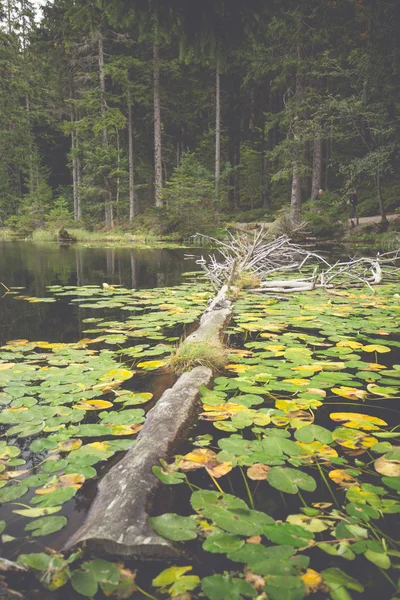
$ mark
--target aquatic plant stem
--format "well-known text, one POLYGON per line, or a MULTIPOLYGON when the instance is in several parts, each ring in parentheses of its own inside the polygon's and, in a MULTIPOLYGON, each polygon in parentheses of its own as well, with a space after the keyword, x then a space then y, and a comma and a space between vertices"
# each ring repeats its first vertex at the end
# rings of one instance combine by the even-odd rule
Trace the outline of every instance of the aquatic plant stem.
POLYGON ((299 489, 298 491, 298 495, 304 507, 307 507, 307 505, 299 489))
POLYGON ((332 497, 337 508, 340 510, 340 506, 332 489, 319 462, 317 460, 316 462, 317 466, 319 470, 321 476, 324 482, 330 493, 331 497, 332 497))
POLYGON ((398 587, 388 574, 385 571, 385 570, 380 567, 378 567, 378 568, 381 573, 389 582, 394 588, 397 592, 398 588, 398 587))
POLYGON ((207 470, 208 473, 214 484, 218 490, 219 491, 222 493, 224 493, 223 489, 221 487, 213 475, 207 470))
POLYGON ((245 474, 241 466, 239 466, 240 471, 244 482, 247 493, 252 510, 255 506, 254 504, 254 500, 245 474))
POLYGON ((137 585, 138 584, 135 584, 136 588, 137 592, 138 591, 145 596, 151 599, 152 600, 158 600, 157 598, 152 595, 148 593, 137 585))

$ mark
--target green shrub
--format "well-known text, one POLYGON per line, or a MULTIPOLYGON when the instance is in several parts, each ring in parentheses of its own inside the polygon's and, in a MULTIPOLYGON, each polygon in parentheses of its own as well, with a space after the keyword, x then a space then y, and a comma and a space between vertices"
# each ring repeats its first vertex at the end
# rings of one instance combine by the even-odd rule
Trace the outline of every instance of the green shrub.
POLYGON ((322 198, 304 203, 302 210, 301 218, 307 223, 306 228, 311 235, 318 238, 329 238, 336 237, 344 232, 344 225, 347 221, 347 207, 336 193, 329 192, 324 192, 322 198))
POLYGON ((73 215, 71 211, 69 210, 67 201, 63 197, 59 197, 54 203, 52 207, 46 217, 46 223, 49 228, 58 230, 62 227, 67 227, 73 225, 74 221, 73 215))
POLYGON ((188 153, 183 158, 180 166, 176 168, 170 180, 162 192, 164 207, 157 210, 161 234, 177 233, 182 237, 189 237, 197 232, 204 234, 211 232, 215 226, 215 213, 214 208, 215 198, 214 175, 199 163, 193 154, 188 153))

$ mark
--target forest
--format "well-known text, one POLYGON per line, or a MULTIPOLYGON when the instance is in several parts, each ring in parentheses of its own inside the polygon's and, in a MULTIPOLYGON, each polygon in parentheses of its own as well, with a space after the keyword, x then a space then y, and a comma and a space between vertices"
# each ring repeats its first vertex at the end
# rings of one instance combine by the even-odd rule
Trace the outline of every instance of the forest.
POLYGON ((73 226, 92 230, 120 228, 133 232, 152 231, 157 235, 209 233, 227 222, 289 220, 293 224, 305 219, 316 233, 336 232, 337 222, 348 217, 348 197, 357 188, 360 216, 379 215, 386 226, 386 214, 399 208, 399 94, 400 42, 397 0, 247 0, 206 0, 197 3, 180 0, 54 0, 41 8, 28 0, 0 0, 0 225, 27 236, 37 229, 73 226))

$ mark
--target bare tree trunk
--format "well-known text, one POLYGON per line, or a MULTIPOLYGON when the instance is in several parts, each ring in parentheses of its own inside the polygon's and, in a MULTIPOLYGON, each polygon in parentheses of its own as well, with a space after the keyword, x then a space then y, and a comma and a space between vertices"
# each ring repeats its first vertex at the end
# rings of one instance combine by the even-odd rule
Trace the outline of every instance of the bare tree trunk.
POLYGON ((71 111, 70 116, 70 120, 73 125, 71 132, 71 139, 72 161, 72 167, 73 189, 74 215, 74 220, 78 220, 79 218, 78 214, 79 210, 79 198, 78 177, 78 173, 77 154, 76 156, 77 148, 76 133, 74 124, 75 120, 73 111, 71 111))
POLYGON ((154 151, 155 173, 155 201, 156 207, 162 207, 162 202, 161 194, 162 192, 162 148, 161 125, 160 91, 160 79, 159 56, 159 48, 157 44, 154 44, 153 49, 153 54, 154 64, 153 68, 154 84, 154 151))
POLYGON ((221 162, 221 103, 220 82, 219 61, 217 61, 216 76, 216 112, 215 135, 215 186, 217 201, 219 200, 220 186, 221 162))
POLYGON ((381 185, 381 178, 379 170, 378 169, 376 181, 377 193, 379 209, 381 217, 381 221, 385 223, 387 223, 387 219, 386 212, 384 207, 384 203, 382 194, 381 185))
POLYGON ((239 210, 240 206, 240 195, 241 191, 240 186, 240 169, 241 151, 240 128, 239 126, 238 138, 235 145, 236 146, 235 151, 235 159, 234 182, 234 199, 235 209, 239 210))
POLYGON ((317 136, 314 141, 313 162, 312 178, 311 193, 311 200, 317 199, 318 195, 319 189, 321 189, 322 183, 322 142, 321 137, 317 136))
POLYGON ((136 215, 135 189, 134 188, 134 156, 133 133, 132 110, 131 92, 128 90, 128 138, 129 170, 129 220, 132 221, 136 215))
MULTIPOLYGON (((98 62, 99 72, 101 111, 102 118, 105 118, 106 109, 105 86, 104 56, 103 37, 101 30, 100 29, 98 32, 98 62)), ((105 223, 106 227, 111 228, 113 227, 113 217, 112 194, 109 179, 107 175, 104 176, 104 182, 106 194, 105 203, 105 223)), ((106 126, 104 124, 103 131, 103 145, 106 150, 108 149, 108 131, 106 126)))
POLYGON ((301 178, 299 172, 298 165, 294 163, 293 168, 292 182, 291 199, 291 220, 293 224, 298 223, 300 219, 301 207, 301 178))
MULTIPOLYGON (((293 163, 291 199, 291 222, 294 224, 298 223, 300 219, 302 199, 301 188, 302 183, 297 159, 293 163)), ((297 57, 296 88, 296 97, 297 111, 296 118, 300 118, 301 104, 301 98, 303 90, 303 87, 299 71, 299 67, 301 58, 300 45, 299 40, 297 43, 297 57)), ((296 124, 294 124, 293 129, 294 141, 297 137, 296 132, 296 124)))
MULTIPOLYGON (((116 181, 116 194, 115 198, 116 210, 116 220, 117 226, 119 226, 120 220, 120 215, 119 211, 120 209, 119 205, 120 193, 120 177, 118 174, 116 181)), ((116 132, 117 154, 117 169, 119 173, 120 167, 120 144, 119 131, 117 127, 116 128, 116 132)))

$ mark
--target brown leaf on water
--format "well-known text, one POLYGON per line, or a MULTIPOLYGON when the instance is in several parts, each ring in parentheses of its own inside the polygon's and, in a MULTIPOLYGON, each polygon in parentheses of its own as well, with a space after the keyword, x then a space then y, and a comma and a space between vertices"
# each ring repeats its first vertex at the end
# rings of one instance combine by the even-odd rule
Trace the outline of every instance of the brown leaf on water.
POLYGON ((262 540, 261 536, 259 535, 254 535, 256 536, 252 536, 246 539, 246 543, 255 544, 260 544, 262 540))
POLYGON ((262 591, 264 588, 266 583, 264 578, 252 572, 249 568, 245 567, 244 571, 245 577, 245 581, 248 583, 258 591, 262 591))
POLYGON ((345 488, 349 488, 358 483, 356 479, 351 475, 347 473, 345 469, 336 469, 329 472, 329 478, 331 479, 341 487, 345 488))
POLYGON ((250 479, 258 481, 266 480, 267 478, 268 472, 270 469, 270 467, 266 465, 260 463, 256 463, 249 467, 247 471, 247 475, 250 479))
POLYGON ((226 474, 232 470, 232 461, 218 462, 216 453, 209 449, 205 448, 200 448, 194 450, 181 458, 178 464, 180 469, 184 471, 189 471, 198 469, 204 467, 211 476, 218 478, 226 474))

